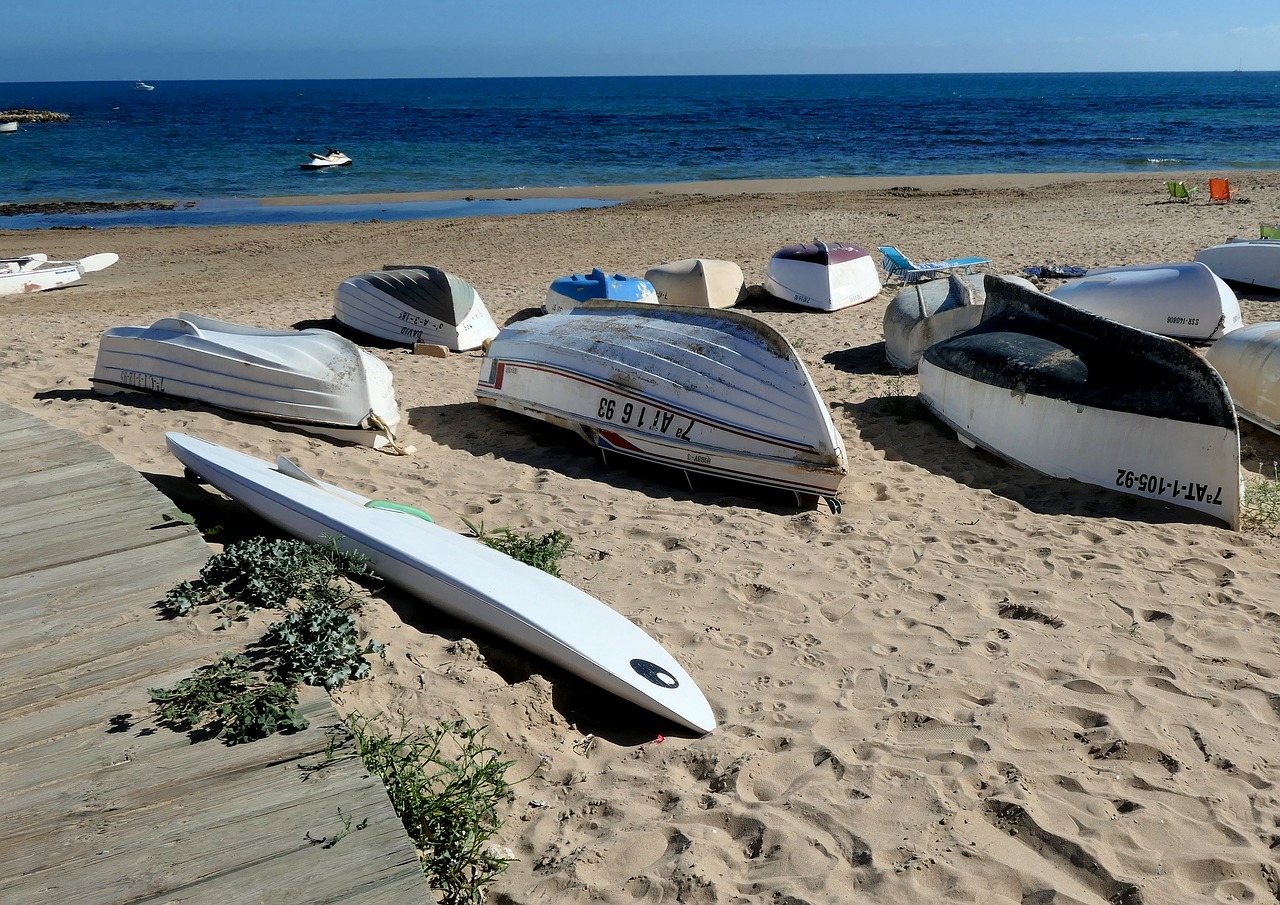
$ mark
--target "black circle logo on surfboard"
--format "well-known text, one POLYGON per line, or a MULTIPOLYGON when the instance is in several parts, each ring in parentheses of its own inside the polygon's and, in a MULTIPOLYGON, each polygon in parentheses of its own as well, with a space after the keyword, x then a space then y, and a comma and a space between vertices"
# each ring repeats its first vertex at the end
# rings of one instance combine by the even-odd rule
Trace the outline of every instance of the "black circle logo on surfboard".
POLYGON ((635 672, 652 683, 666 689, 676 689, 679 685, 678 680, 663 668, 649 661, 639 658, 630 660, 630 665, 635 672))

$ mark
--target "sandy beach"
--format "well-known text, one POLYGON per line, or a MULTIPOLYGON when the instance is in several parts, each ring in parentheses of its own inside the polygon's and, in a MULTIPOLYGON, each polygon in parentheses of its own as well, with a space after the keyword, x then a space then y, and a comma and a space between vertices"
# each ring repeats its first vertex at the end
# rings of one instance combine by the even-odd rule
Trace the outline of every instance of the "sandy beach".
MULTIPOLYGON (((437 264, 475 285, 499 325, 541 303, 553 278, 595 267, 637 276, 661 261, 697 256, 735 261, 757 287, 775 249, 815 237, 873 247, 893 243, 920 260, 980 254, 993 274, 1053 263, 1089 267, 1190 260, 1197 250, 1280 219, 1280 172, 1097 174, 774 181, 474 192, 473 197, 591 197, 622 201, 614 207, 551 214, 339 225, 0 231, 0 256, 39 252, 63 260, 116 251, 120 263, 65 289, 3 299, 11 324, 0 344, 0 401, 87 436, 160 484, 223 541, 266 529, 211 491, 180 483, 162 434, 177 429, 268 460, 282 453, 333 484, 426 509, 443 525, 464 532, 463 519, 534 532, 564 530, 578 553, 561 563, 564 578, 623 613, 674 653, 710 699, 720 727, 697 739, 487 635, 388 590, 364 609, 362 630, 388 645, 388 660, 334 697, 340 710, 481 723, 523 777, 497 840, 518 858, 493 886, 492 903, 1069 903, 1280 902, 1280 566, 1274 530, 1254 525, 1236 533, 1193 512, 1039 475, 970 449, 916 404, 917 379, 885 361, 881 318, 897 287, 858 307, 826 315, 752 295, 740 309, 777 327, 799 352, 830 408, 851 460, 839 515, 725 484, 687 487, 680 476, 609 463, 569 432, 479 406, 474 395, 481 353, 433 357, 369 345, 392 370, 414 455, 395 457, 160 398, 96 395, 89 386, 101 331, 187 311, 264 327, 331 326, 334 289, 345 278, 393 263, 437 264), (1193 204, 1169 203, 1164 183, 1174 177, 1202 186, 1193 204), (1230 175, 1236 202, 1209 204, 1207 176, 1230 175)), ((1242 424, 1245 478, 1275 474, 1280 438, 1242 424)), ((1240 293, 1246 323, 1280 319, 1280 296, 1240 293)))

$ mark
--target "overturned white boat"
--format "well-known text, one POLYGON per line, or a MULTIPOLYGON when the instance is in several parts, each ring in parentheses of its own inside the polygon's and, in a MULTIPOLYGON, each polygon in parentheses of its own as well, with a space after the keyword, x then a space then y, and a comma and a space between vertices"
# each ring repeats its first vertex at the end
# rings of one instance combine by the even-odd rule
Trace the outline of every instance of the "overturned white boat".
POLYGON ((1257 287, 1280 292, 1280 239, 1237 239, 1201 250, 1195 256, 1195 260, 1207 266, 1224 281, 1241 286, 1257 287))
POLYGON ((1202 262, 1178 262, 1174 263, 1090 269, 1085 276, 1055 288, 1050 295, 1068 304, 1121 323, 1164 336, 1203 341, 1213 340, 1241 327, 1243 323, 1238 301, 1233 291, 1202 262))
POLYGON ((975 328, 928 347, 919 363, 920 399, 969 446, 980 446, 1012 462, 1054 477, 1067 478, 1196 510, 1239 528, 1241 487, 1238 425, 1226 384, 1213 368, 1186 345, 1097 316, 997 277, 986 276, 984 318, 975 328))
POLYGON ((657 304, 659 300, 654 287, 648 280, 619 274, 608 275, 599 268, 595 268, 588 274, 575 274, 555 279, 548 289, 543 306, 543 313, 553 313, 568 310, 588 301, 603 300, 627 302, 639 304, 657 304))
POLYGON ((92 386, 100 394, 139 392, 190 400, 223 409, 284 423, 302 431, 395 452, 408 452, 395 438, 402 417, 394 396, 391 372, 384 363, 345 338, 326 330, 283 331, 257 328, 181 312, 177 317, 161 319, 149 326, 110 327, 101 337, 92 386))
POLYGON ((464 280, 437 266, 389 266, 380 271, 353 276, 338 285, 335 296, 334 316, 342 324, 360 332, 387 341, 408 345, 423 343, 443 345, 454 351, 465 351, 478 348, 498 334, 498 329, 477 290, 464 280))
POLYGON ((44 254, 34 254, 11 258, 0 259, 0 295, 20 294, 58 288, 78 281, 87 273, 99 271, 117 262, 119 258, 115 253, 101 253, 73 261, 52 261, 44 254))
POLYGON ((1245 327, 1215 342, 1205 353, 1205 357, 1224 379, 1239 416, 1270 431, 1280 434, 1280 322, 1264 322, 1245 327))
MULTIPOLYGON (((909 283, 895 295, 886 308, 883 323, 886 357, 890 364, 904 370, 915 369, 924 350, 933 344, 976 326, 981 321, 985 297, 982 274, 950 273, 947 278, 909 283)), ((1005 277, 1027 288, 1034 288, 1030 282, 1020 277, 1005 277)))
POLYGON ((722 260, 694 258, 664 263, 650 268, 646 271, 645 278, 653 287, 660 304, 715 308, 733 307, 743 296, 746 290, 744 274, 740 266, 734 262, 722 260))
POLYGON ((828 243, 816 238, 813 243, 788 245, 775 252, 770 261, 764 287, 769 294, 784 301, 824 311, 834 311, 865 302, 877 296, 882 287, 875 261, 867 249, 856 245, 841 243, 828 243))
POLYGON ((516 322, 504 328, 487 351, 475 393, 481 402, 571 429, 602 450, 680 469, 790 491, 805 497, 824 497, 836 509, 835 493, 847 470, 847 455, 826 406, 799 357, 783 336, 759 320, 735 312, 673 306, 642 306, 592 301, 569 311, 516 322))

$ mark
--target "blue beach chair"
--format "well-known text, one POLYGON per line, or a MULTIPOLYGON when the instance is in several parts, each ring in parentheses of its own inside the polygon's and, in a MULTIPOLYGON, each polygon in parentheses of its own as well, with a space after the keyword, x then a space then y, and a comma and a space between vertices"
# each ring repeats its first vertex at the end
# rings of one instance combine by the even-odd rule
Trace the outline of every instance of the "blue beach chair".
POLYGON ((894 246, 880 246, 879 251, 883 254, 882 267, 889 278, 898 278, 905 284, 931 278, 941 272, 958 271, 971 274, 976 266, 989 263, 989 259, 974 257, 959 258, 933 262, 915 263, 904 253, 894 246))

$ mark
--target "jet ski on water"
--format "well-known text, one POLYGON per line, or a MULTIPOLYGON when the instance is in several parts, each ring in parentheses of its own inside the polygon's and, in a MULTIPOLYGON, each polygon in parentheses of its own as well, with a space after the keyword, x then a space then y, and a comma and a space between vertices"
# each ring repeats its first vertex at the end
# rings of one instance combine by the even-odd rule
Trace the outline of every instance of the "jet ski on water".
POLYGON ((319 154, 312 151, 309 155, 310 159, 306 162, 299 165, 303 169, 320 169, 350 165, 353 161, 348 155, 336 149, 328 148, 326 154, 319 154))

